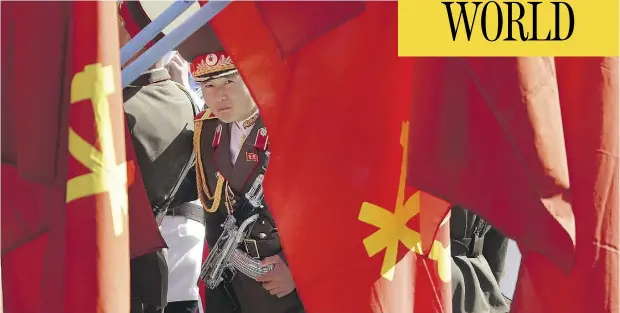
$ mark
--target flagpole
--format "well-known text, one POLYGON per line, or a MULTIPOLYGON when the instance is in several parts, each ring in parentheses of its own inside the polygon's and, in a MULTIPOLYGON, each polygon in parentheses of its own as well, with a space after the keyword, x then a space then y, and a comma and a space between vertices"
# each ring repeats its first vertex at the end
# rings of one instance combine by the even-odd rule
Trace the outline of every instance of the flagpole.
POLYGON ((121 49, 121 65, 124 64, 167 26, 189 8, 197 0, 177 0, 169 6, 165 11, 149 24, 125 45, 121 49))
POLYGON ((232 0, 212 0, 208 2, 182 24, 160 40, 151 48, 145 52, 137 59, 122 70, 122 79, 123 87, 125 87, 135 80, 142 73, 160 59, 168 52, 172 50, 185 40, 201 27, 211 20, 216 15, 224 9, 232 0))

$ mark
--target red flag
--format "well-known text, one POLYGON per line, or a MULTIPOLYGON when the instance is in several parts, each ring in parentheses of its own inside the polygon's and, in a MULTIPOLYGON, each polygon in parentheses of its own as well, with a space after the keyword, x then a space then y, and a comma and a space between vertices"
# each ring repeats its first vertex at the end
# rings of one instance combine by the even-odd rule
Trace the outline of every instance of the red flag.
POLYGON ((60 213, 60 208, 64 207, 64 190, 67 155, 66 149, 67 136, 66 126, 67 120, 69 75, 70 55, 65 49, 66 37, 70 30, 69 20, 71 9, 70 3, 32 2, 2 2, 2 46, 6 47, 2 54, 2 95, 2 194, 2 255, 48 230, 50 222, 60 213), (33 27, 36 21, 46 21, 45 33, 38 27, 33 27), (39 80, 49 82, 45 84, 34 83, 39 80))
POLYGON ((63 277, 61 269, 64 243, 63 229, 65 208, 64 188, 67 157, 67 138, 69 74, 71 53, 65 48, 69 43, 71 2, 25 2, 2 2, 2 46, 6 47, 2 54, 2 146, 2 220, 2 279, 5 312, 34 313, 43 311, 63 313, 62 301, 63 277), (61 229, 55 233, 58 244, 48 246, 50 226, 61 229), (32 27, 40 21, 46 21, 45 32, 41 31, 42 27, 32 27), (45 273, 44 268, 56 270, 45 273), (44 67, 40 61, 45 56, 44 67))
POLYGON ((129 304, 129 247, 127 225, 128 198, 127 189, 127 163, 125 153, 124 121, 120 83, 118 41, 116 28, 108 26, 114 25, 116 9, 114 3, 102 2, 74 2, 72 21, 73 25, 73 76, 70 89, 69 130, 68 150, 69 156, 66 196, 67 206, 65 235, 67 240, 65 266, 65 312, 127 312, 129 304))
POLYGON ((424 312, 450 312, 450 297, 444 296, 449 278, 449 245, 438 241, 431 259, 420 259, 422 238, 432 246, 437 226, 446 214, 448 204, 406 185, 409 127, 408 116, 411 94, 407 88, 412 85, 412 60, 397 58, 396 3, 350 2, 234 2, 215 18, 212 25, 227 51, 231 54, 261 109, 271 135, 272 160, 266 182, 267 197, 283 237, 283 246, 301 297, 308 312, 406 312, 415 309, 424 312), (419 214, 422 210, 435 218, 436 226, 421 234, 419 214))
MULTIPOLYGON (((416 261, 403 256, 407 250, 427 251, 436 246, 448 252, 444 245, 435 245, 434 233, 449 207, 420 189, 462 205, 482 215, 507 234, 517 239, 525 248, 543 252, 556 263, 568 268, 573 252, 571 208, 565 200, 568 184, 558 103, 537 97, 536 91, 548 95, 544 79, 524 75, 530 67, 550 73, 544 59, 417 59, 397 57, 397 4, 385 2, 277 2, 233 3, 214 19, 212 25, 224 47, 230 53, 260 108, 270 132, 273 156, 266 182, 266 193, 282 234, 284 249, 294 274, 300 295, 309 312, 369 312, 367 299, 370 286, 381 274, 389 278, 393 264, 410 286, 422 280, 416 261), (348 284, 333 284, 334 279, 348 284)), ((391 305, 407 305, 405 298, 415 293, 412 307, 397 307, 403 311, 451 311, 442 304, 439 280, 428 279, 426 284, 417 283, 413 289, 399 288, 396 280, 390 283, 380 279, 373 294, 392 301, 390 305, 371 307, 377 311, 390 311, 391 305), (423 291, 431 290, 438 297, 418 297, 423 291)))
MULTIPOLYGON (((67 123, 68 96, 65 92, 70 82, 70 77, 65 74, 71 66, 70 51, 67 51, 66 43, 71 41, 67 37, 70 26, 71 5, 67 4, 43 2, 20 1, 19 3, 2 2, 2 44, 5 48, 2 54, 2 83, 2 163, 18 167, 22 178, 37 183, 63 187, 66 168, 66 128, 62 127, 67 123), (27 127, 20 121, 29 120, 27 127), (34 81, 46 81, 46 84, 39 84, 34 81), (34 37, 38 40, 27 40, 34 37)), ((6 242, 3 237, 3 250, 6 242)))
POLYGON ((109 28, 117 22, 114 3, 94 2, 2 2, 2 45, 10 48, 2 54, 3 64, 21 65, 2 67, 2 83, 2 134, 3 138, 2 155, 2 273, 6 312, 115 312, 127 310, 128 290, 128 250, 125 212, 118 210, 118 203, 127 202, 127 184, 132 184, 129 189, 131 241, 131 255, 135 256, 165 246, 156 226, 140 175, 135 170, 135 153, 127 132, 123 133, 123 117, 120 100, 120 76, 118 70, 118 44, 116 28, 109 28), (108 192, 111 181, 118 189, 108 192), (117 167, 104 160, 116 160, 117 167), (110 202, 109 193, 115 201, 110 202))
POLYGON ((572 263, 574 220, 569 201, 569 182, 558 90, 552 58, 416 58, 414 68, 415 81, 414 96, 411 108, 411 133, 409 183, 433 194, 462 205, 486 218, 492 225, 517 241, 522 249, 536 250, 567 270, 572 263))
POLYGON ((618 247, 618 109, 619 105, 618 74, 618 58, 556 58, 557 74, 571 183, 572 201, 576 225, 576 248, 575 265, 568 275, 538 255, 524 253, 513 305, 513 312, 535 313, 540 312, 559 312, 576 313, 587 312, 606 313, 619 312, 618 263, 619 252, 618 247))

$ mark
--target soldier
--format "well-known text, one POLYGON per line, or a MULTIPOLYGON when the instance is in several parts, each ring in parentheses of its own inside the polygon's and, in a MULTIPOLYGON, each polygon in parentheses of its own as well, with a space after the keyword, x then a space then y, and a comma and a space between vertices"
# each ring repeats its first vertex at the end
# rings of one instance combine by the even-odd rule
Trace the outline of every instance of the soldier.
POLYGON ((200 84, 207 109, 196 118, 195 125, 194 147, 196 152, 196 172, 199 196, 206 211, 207 242, 211 250, 222 233, 221 225, 229 215, 235 216, 238 226, 250 215, 258 213, 260 218, 252 225, 249 236, 239 248, 251 258, 262 260, 262 265, 276 265, 273 270, 255 280, 240 272, 222 283, 214 290, 206 289, 206 313, 248 312, 269 313, 299 313, 305 311, 295 289, 291 273, 285 260, 275 222, 264 200, 257 208, 240 204, 245 202, 247 193, 259 184, 257 180, 265 173, 269 156, 268 133, 255 103, 231 59, 221 48, 210 27, 205 25, 177 49, 185 59, 192 60, 190 68, 195 80, 200 84))
POLYGON ((458 313, 462 312, 475 313, 502 313, 509 312, 509 306, 501 292, 499 282, 503 273, 508 244, 508 238, 504 236, 486 222, 482 218, 459 206, 453 206, 451 211, 450 226, 451 237, 453 312, 458 313))
MULTIPOLYGON (((168 304, 165 309, 165 313, 196 313, 202 310, 199 291, 197 283, 199 276, 203 253, 205 233, 204 218, 204 212, 196 192, 195 168, 192 167, 189 174, 183 182, 181 191, 186 193, 185 198, 181 198, 175 204, 173 209, 168 211, 161 224, 161 232, 169 248, 163 251, 169 268, 168 283, 168 304)), ((203 108, 202 99, 197 99, 197 97, 189 88, 188 76, 189 72, 189 64, 178 55, 177 51, 172 51, 172 58, 164 65, 168 70, 173 81, 177 82, 186 88, 197 107, 203 108)))
MULTIPOLYGON (((192 147, 194 118, 199 111, 190 94, 181 84, 173 81, 167 69, 160 62, 140 76, 123 90, 124 107, 147 194, 168 248, 150 253, 131 260, 131 313, 148 312, 161 312, 166 305, 165 313, 185 312, 195 313, 199 306, 199 295, 196 283, 199 273, 205 234, 203 208, 191 200, 197 200, 195 180, 192 170, 195 159, 192 147)), ((126 1, 119 6, 120 38, 121 47, 150 22, 141 3, 136 1, 126 1)), ((164 36, 160 33, 155 40, 164 36)))

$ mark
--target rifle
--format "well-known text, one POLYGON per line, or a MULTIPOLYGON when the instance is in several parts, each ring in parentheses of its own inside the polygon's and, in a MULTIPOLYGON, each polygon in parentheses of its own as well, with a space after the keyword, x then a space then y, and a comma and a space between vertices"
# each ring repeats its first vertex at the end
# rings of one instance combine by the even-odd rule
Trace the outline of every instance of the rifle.
MULTIPOLYGON (((271 264, 264 267, 260 265, 260 261, 253 258, 237 247, 249 236, 250 226, 259 219, 259 214, 253 214, 243 221, 239 227, 236 226, 236 218, 232 215, 228 215, 226 219, 222 225, 223 229, 222 233, 209 253, 207 258, 201 268, 200 278, 208 288, 214 289, 223 282, 225 276, 231 281, 237 272, 241 272, 247 276, 255 280, 259 276, 268 272, 274 269, 275 265, 271 264), (227 272, 232 275, 226 275, 225 272, 227 272)), ((262 184, 265 176, 262 174, 257 177, 249 191, 245 195, 245 196, 240 206, 242 210, 248 203, 254 210, 262 205, 263 199, 263 193, 262 184)))

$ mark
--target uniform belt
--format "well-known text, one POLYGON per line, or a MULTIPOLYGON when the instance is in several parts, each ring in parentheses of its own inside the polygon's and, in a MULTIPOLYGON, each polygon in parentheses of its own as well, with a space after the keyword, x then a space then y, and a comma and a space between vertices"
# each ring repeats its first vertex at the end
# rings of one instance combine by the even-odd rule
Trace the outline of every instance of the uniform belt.
POLYGON ((166 212, 166 216, 184 216, 195 221, 199 222, 204 225, 205 223, 205 215, 204 211, 202 207, 193 203, 188 202, 176 207, 173 209, 166 212))
POLYGON ((277 254, 281 248, 277 250, 274 245, 272 240, 257 240, 249 238, 243 241, 240 247, 243 252, 247 253, 251 257, 255 259, 261 259, 277 254))
POLYGON ((469 237, 458 239, 451 239, 451 256, 457 256, 476 257, 482 254, 484 243, 484 237, 480 237, 474 234, 474 237, 468 238, 469 237))

